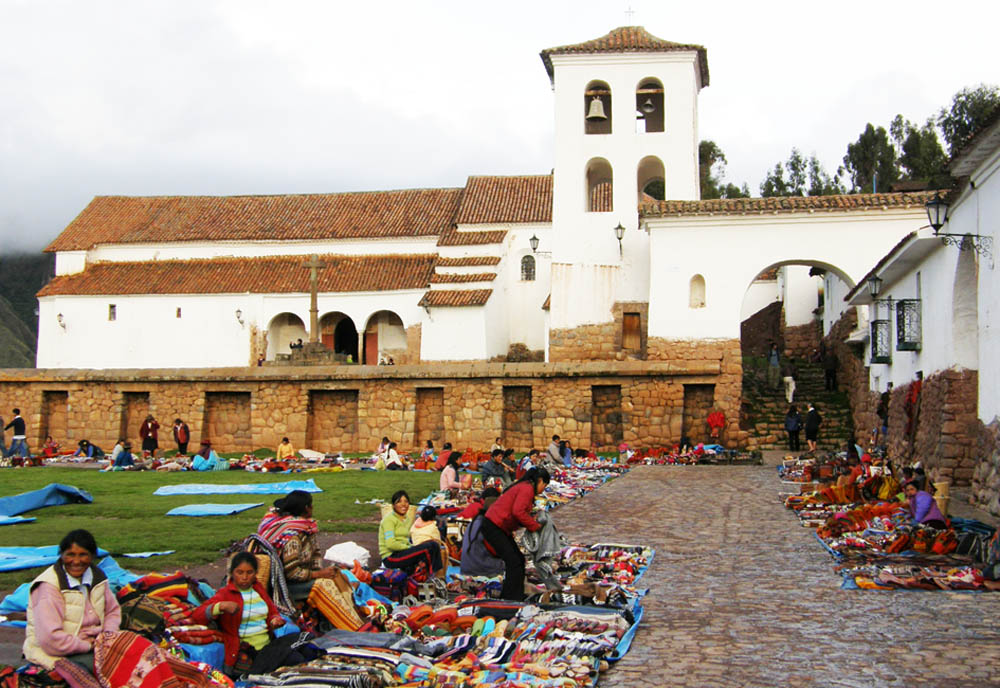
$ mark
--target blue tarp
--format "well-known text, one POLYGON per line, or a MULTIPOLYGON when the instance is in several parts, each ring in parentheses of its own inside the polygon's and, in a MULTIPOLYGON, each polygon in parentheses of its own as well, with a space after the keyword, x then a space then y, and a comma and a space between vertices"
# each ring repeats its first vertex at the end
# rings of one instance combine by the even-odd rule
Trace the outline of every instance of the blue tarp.
POLYGON ((9 516, 0 515, 0 526, 28 523, 36 521, 37 519, 33 517, 9 516))
POLYGON ((167 550, 165 551, 156 551, 133 553, 124 553, 120 556, 127 558, 148 558, 153 556, 168 555, 173 553, 177 550, 167 550))
MULTIPOLYGON (((40 547, 0 547, 0 572, 12 571, 35 567, 53 565, 58 559, 58 545, 40 547)), ((98 554, 105 557, 109 552, 99 548, 98 554)))
MULTIPOLYGON (((109 582, 115 591, 140 577, 120 567, 114 559, 106 556, 97 566, 108 576, 109 582)), ((0 613, 19 612, 25 612, 29 599, 29 589, 30 583, 24 583, 17 587, 14 592, 5 597, 0 603, 0 613)))
POLYGON ((286 494, 295 490, 301 490, 314 493, 323 491, 315 483, 313 479, 275 483, 240 484, 234 485, 193 483, 162 486, 153 493, 161 496, 180 495, 235 494, 286 494))
POLYGON ((177 507, 167 512, 166 516, 189 516, 193 517, 225 515, 230 515, 261 506, 264 503, 248 503, 226 504, 206 503, 208 504, 193 504, 177 507))
POLYGON ((0 515, 12 516, 43 507, 77 503, 93 503, 93 498, 89 493, 72 486, 53 483, 41 489, 12 496, 0 498, 0 515))

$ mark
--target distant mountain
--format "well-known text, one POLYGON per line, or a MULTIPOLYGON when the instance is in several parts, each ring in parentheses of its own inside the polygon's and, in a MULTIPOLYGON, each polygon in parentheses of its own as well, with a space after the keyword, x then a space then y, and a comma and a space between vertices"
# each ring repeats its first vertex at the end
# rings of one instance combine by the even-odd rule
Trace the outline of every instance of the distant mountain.
POLYGON ((31 253, 0 256, 0 367, 35 367, 37 338, 36 292, 51 279, 54 272, 54 258, 51 254, 31 253))

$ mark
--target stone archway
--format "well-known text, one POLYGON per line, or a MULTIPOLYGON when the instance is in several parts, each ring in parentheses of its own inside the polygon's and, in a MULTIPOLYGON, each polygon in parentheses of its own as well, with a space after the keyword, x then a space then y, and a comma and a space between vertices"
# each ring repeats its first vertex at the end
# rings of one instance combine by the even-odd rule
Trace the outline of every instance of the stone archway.
POLYGON ((274 360, 277 354, 285 354, 290 353, 289 344, 296 342, 300 339, 304 342, 309 340, 304 322, 298 315, 288 312, 276 314, 269 322, 267 332, 267 347, 266 360, 274 360))
POLYGON ((358 334, 353 318, 341 312, 331 312, 323 315, 319 324, 321 342, 327 349, 344 356, 350 356, 350 361, 358 362, 358 334))
POLYGON ((394 363, 400 363, 404 358, 407 351, 407 342, 406 331, 402 320, 395 312, 387 310, 381 310, 372 314, 369 318, 365 328, 364 339, 364 364, 369 365, 376 365, 391 358, 394 363))

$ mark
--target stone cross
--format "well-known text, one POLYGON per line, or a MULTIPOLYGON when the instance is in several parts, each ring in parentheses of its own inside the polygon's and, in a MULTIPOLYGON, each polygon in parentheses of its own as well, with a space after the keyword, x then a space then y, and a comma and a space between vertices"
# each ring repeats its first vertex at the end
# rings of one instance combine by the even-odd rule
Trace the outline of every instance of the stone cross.
POLYGON ((318 269, 324 267, 323 263, 319 261, 318 254, 313 253, 309 261, 303 263, 302 267, 310 268, 310 320, 309 343, 316 343, 319 341, 318 312, 318 269))

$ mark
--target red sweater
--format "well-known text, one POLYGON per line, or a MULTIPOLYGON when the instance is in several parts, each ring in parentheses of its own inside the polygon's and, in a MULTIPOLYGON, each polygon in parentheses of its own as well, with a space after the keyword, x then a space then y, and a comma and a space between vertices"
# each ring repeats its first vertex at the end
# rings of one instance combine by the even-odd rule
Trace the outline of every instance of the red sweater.
POLYGON ((513 485, 503 492, 497 500, 489 509, 485 517, 498 527, 511 535, 517 530, 523 527, 532 532, 539 530, 541 526, 531 515, 535 494, 534 485, 529 482, 522 482, 513 485))
MULTIPOLYGON (((196 609, 192 614, 193 619, 199 623, 206 624, 212 620, 216 621, 223 636, 225 655, 225 665, 231 667, 235 662, 240 643, 239 630, 243 612, 243 598, 238 588, 231 582, 218 590, 218 592, 196 609), (212 607, 217 603, 226 601, 236 602, 238 607, 236 613, 223 613, 216 617, 211 616, 212 607)), ((274 628, 273 620, 282 618, 269 595, 259 583, 255 582, 252 588, 264 601, 268 608, 268 629, 274 628)))

